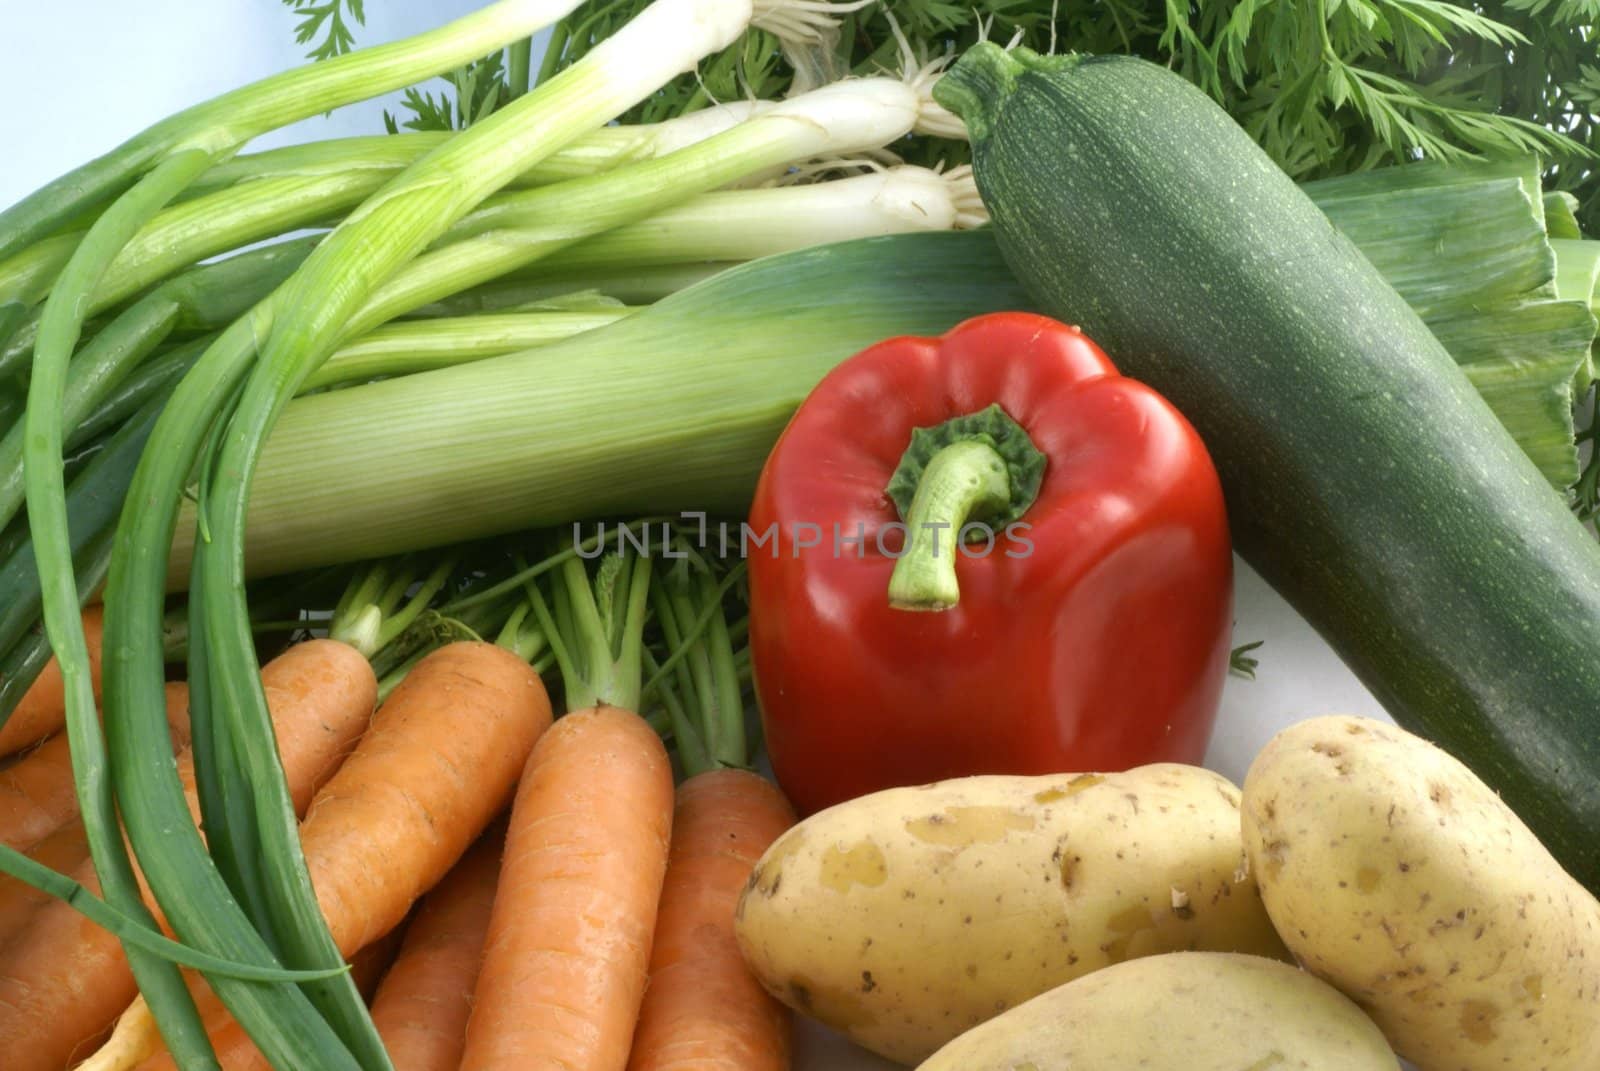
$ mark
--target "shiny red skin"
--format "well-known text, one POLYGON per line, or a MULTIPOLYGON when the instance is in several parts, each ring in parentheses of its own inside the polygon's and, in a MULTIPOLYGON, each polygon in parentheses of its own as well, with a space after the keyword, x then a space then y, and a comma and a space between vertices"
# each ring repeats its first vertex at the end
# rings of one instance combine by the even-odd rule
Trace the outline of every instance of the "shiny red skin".
POLYGON ((940 338, 895 338, 871 347, 830 371, 791 420, 763 468, 749 522, 756 536, 777 523, 777 542, 747 548, 752 599, 751 644, 767 747, 780 785, 804 814, 879 789, 974 774, 1121 770, 1157 761, 1199 763, 1210 738, 1230 654, 1233 562, 1221 488, 1208 454, 1188 420, 1148 386, 1120 376, 1102 351, 1075 328, 1032 314, 1002 313, 970 319, 940 338), (892 609, 885 596, 894 560, 874 544, 881 526, 901 519, 884 491, 915 428, 983 409, 997 401, 1049 459, 1038 497, 1024 516, 1033 551, 1002 537, 990 555, 959 560, 960 605, 939 613, 892 609), (795 551, 796 524, 819 524, 822 543, 795 551), (865 549, 833 544, 834 523, 845 539, 864 526, 865 549))

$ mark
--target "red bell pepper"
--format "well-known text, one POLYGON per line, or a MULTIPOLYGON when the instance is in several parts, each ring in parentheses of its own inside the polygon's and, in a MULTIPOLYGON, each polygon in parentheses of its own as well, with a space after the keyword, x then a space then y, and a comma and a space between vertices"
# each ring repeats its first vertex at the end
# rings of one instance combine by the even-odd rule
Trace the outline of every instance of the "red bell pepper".
POLYGON ((786 793, 805 813, 881 788, 972 774, 1119 770, 1155 761, 1200 762, 1208 741, 1229 659, 1232 600, 1230 543, 1219 481, 1204 446, 1189 423, 1153 389, 1119 375, 1105 355, 1076 328, 1031 314, 1003 313, 970 319, 941 338, 896 338, 875 345, 834 368, 794 415, 763 468, 750 519, 751 642, 758 695, 773 769, 786 793))

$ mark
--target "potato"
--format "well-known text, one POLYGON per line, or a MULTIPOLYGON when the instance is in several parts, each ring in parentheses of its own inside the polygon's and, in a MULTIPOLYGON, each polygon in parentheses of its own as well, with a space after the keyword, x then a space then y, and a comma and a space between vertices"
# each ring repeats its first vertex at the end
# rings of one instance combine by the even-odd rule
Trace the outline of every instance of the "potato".
POLYGON ((1203 769, 1168 764, 1118 774, 1038 777, 983 776, 881 792, 817 813, 778 840, 759 862, 739 903, 736 929, 753 972, 776 997, 890 1059, 914 1064, 963 1031, 1044 991, 1099 968, 1131 958, 1192 948, 1287 956, 1242 865, 1237 788, 1203 769))
POLYGON ((1600 1068, 1600 904, 1560 867, 1522 822, 1467 768, 1427 742, 1383 723, 1352 717, 1324 717, 1291 727, 1274 738, 1253 763, 1245 783, 1243 829, 1250 862, 1272 919, 1306 968, 1332 982, 1366 1009, 1400 1053, 1424 1071, 1595 1071, 1600 1068))
POLYGON ((1102 970, 1047 992, 957 1038, 920 1066, 920 1071, 1278 1071, 1396 1071, 1399 1063, 1378 1028, 1340 992, 1292 966, 1259 957, 1221 953, 1181 952, 1134 960, 1102 970))

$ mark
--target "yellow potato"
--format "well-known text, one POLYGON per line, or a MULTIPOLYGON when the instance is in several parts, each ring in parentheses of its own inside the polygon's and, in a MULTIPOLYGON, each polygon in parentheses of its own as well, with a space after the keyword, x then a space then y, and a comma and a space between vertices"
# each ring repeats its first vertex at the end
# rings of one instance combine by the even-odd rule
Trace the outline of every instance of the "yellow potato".
POLYGON ((1250 863, 1272 918, 1288 944, 1308 969, 1333 983, 1367 1010, 1399 1053, 1427 1071, 1595 1071, 1600 1068, 1600 904, 1560 867, 1522 822, 1467 767, 1421 739, 1382 723, 1354 717, 1325 717, 1301 723, 1280 733, 1258 756, 1246 779, 1243 827, 1250 863))
POLYGON ((976 777, 881 792, 831 808, 806 820, 775 843, 758 864, 738 907, 737 932, 748 962, 761 982, 780 999, 886 1057, 912 1064, 965 1030, 1066 981, 1129 958, 1194 949, 1285 955, 1252 883, 1242 872, 1238 789, 1217 774, 1187 766, 1155 765, 1120 774, 1037 777, 976 777))
POLYGON ((1113 966, 1047 992, 957 1038, 920 1066, 919 1071, 1356 1071, 1396 1071, 1399 1063, 1378 1028, 1340 992, 1290 965, 1258 957, 1220 953, 1183 952, 1140 959, 1113 966))

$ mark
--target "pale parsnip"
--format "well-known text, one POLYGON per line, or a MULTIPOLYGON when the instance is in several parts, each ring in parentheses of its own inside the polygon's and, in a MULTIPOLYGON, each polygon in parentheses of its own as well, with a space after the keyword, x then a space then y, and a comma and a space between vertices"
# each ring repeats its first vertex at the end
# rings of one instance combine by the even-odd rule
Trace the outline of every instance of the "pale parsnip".
POLYGON ((920 1066, 919 1071, 1291 1071, 1396 1071, 1398 1063, 1382 1034, 1356 1006, 1334 988, 1287 964, 1259 957, 1221 953, 1187 952, 1149 957, 1113 966, 1052 990, 962 1035, 920 1066))
POLYGON ((1242 874, 1237 789, 1222 777, 1198 768, 1163 763, 1117 774, 974 777, 876 793, 815 814, 775 843, 756 868, 739 907, 736 930, 751 968, 773 995, 884 1056, 904 1062, 919 1061, 962 1032, 1057 985, 1126 959, 1192 948, 1284 955, 1252 882, 1242 874))
POLYGON ((1400 1053, 1426 1071, 1591 1071, 1600 1067, 1600 904, 1560 867, 1524 824, 1467 767, 1434 746, 1393 726, 1357 717, 1324 717, 1300 723, 1278 734, 1254 761, 1245 783, 1243 825, 1250 864, 1272 919, 1306 967, 1336 985, 1368 1011, 1400 1053))

